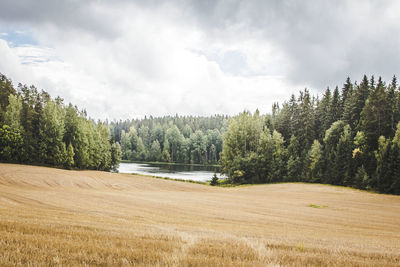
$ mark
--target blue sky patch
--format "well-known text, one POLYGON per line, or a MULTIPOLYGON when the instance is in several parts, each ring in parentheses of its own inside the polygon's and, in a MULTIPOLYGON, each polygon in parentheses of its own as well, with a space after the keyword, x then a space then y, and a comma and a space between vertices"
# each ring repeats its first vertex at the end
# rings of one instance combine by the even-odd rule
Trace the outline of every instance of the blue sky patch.
POLYGON ((35 39, 30 31, 26 30, 16 29, 12 30, 8 29, 4 29, 0 28, 0 39, 2 39, 6 41, 10 47, 14 47, 24 45, 37 45, 38 43, 36 39, 35 39))

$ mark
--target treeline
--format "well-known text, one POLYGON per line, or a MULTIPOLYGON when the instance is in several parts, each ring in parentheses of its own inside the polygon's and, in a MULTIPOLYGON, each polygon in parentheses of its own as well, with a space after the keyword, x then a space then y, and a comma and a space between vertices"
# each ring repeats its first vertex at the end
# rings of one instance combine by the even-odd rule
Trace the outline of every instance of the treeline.
POLYGON ((136 161, 149 161, 170 162, 200 164, 215 164, 219 162, 222 149, 222 134, 225 130, 228 116, 217 115, 208 117, 177 116, 154 117, 150 116, 143 119, 129 120, 110 123, 113 139, 121 143, 122 159, 136 161))
POLYGON ((77 107, 70 104, 66 106, 61 98, 52 99, 46 91, 38 91, 36 87, 19 84, 16 90, 10 80, 0 73, 0 161, 39 164, 67 168, 106 170, 116 170, 119 164, 121 153, 120 146, 117 142, 111 141, 109 127, 100 122, 95 122, 87 118, 86 112, 79 111, 77 107))
POLYGON ((337 87, 332 92, 328 87, 321 99, 311 96, 307 88, 296 97, 292 95, 290 99, 282 105, 274 104, 272 114, 263 116, 256 112, 252 115, 248 112, 244 112, 230 120, 228 129, 223 138, 223 150, 221 160, 223 171, 228 177, 230 183, 266 183, 288 181, 314 182, 348 186, 388 193, 400 194, 400 93, 395 76, 388 85, 380 77, 377 82, 372 78, 364 76, 360 84, 354 83, 348 78, 341 89, 337 87))

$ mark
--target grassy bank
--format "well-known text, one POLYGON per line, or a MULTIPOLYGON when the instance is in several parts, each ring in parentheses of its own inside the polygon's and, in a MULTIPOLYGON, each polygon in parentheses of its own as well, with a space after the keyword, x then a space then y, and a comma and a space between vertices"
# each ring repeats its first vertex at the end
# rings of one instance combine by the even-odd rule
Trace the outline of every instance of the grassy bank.
POLYGON ((205 185, 209 185, 209 182, 195 181, 196 180, 184 179, 174 178, 158 176, 148 175, 133 173, 130 174, 132 175, 146 177, 158 179, 173 181, 181 182, 192 183, 205 185))

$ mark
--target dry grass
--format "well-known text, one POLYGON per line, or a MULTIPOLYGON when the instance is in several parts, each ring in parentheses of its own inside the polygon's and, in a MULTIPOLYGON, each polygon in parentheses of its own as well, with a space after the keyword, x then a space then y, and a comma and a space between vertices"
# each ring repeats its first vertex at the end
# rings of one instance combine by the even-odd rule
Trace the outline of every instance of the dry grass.
POLYGON ((307 184, 280 184, 230 188, 222 188, 136 176, 90 171, 68 171, 49 168, 7 164, 0 164, 0 266, 29 265, 103 265, 168 266, 400 266, 400 197, 376 194, 338 187, 307 184), (325 208, 311 208, 310 203, 316 206, 325 208))

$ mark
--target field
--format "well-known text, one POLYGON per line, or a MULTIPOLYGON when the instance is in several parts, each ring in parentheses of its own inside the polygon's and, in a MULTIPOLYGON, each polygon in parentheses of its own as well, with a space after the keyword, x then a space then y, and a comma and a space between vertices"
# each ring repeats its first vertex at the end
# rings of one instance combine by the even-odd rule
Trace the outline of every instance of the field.
POLYGON ((50 168, 8 164, 0 164, 0 266, 29 265, 94 265, 183 266, 400 266, 400 197, 372 193, 332 186, 294 183, 223 188, 137 176, 91 171, 69 171, 50 168))

